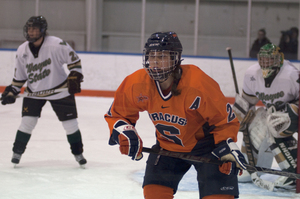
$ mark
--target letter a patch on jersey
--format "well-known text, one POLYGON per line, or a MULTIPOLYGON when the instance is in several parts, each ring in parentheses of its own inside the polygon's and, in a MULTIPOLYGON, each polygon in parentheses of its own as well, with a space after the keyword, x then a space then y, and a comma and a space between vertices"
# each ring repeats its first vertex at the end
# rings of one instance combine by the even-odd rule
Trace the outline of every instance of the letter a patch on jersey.
POLYGON ((197 96, 192 104, 189 108, 189 109, 194 110, 198 109, 200 106, 201 97, 197 96))

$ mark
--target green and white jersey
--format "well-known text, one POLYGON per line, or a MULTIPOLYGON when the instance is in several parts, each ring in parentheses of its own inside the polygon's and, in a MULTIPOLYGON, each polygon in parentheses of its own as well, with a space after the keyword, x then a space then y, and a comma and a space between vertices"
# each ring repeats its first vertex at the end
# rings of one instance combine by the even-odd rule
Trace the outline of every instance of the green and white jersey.
POLYGON ((267 107, 271 107, 269 106, 274 105, 277 107, 285 103, 294 101, 299 99, 299 72, 297 68, 293 64, 286 60, 284 60, 283 65, 273 81, 269 87, 265 87, 265 81, 262 75, 262 71, 258 63, 251 66, 247 69, 244 78, 243 90, 246 94, 255 96, 267 107))
MULTIPOLYGON (((42 91, 55 88, 60 88, 67 87, 66 84, 67 75, 64 69, 63 65, 67 63, 69 70, 75 70, 82 73, 81 65, 76 65, 76 67, 69 67, 76 63, 80 63, 80 59, 74 50, 65 42, 59 38, 54 36, 45 36, 44 40, 41 46, 37 57, 35 58, 30 49, 28 40, 18 47, 16 55, 16 62, 15 69, 14 78, 13 82, 27 82, 27 87, 31 92, 35 92, 42 91)), ((62 92, 41 97, 35 97, 33 96, 29 98, 41 99, 45 99, 49 100, 60 99, 70 95, 67 90, 62 92)))

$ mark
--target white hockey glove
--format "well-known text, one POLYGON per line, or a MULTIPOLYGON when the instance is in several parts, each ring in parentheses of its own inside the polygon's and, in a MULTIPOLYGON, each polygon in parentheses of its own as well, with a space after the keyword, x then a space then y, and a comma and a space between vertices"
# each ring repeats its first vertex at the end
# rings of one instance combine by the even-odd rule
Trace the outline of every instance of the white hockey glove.
POLYGON ((243 170, 247 169, 246 168, 246 163, 245 158, 234 141, 230 138, 227 139, 227 140, 220 143, 217 148, 212 151, 212 154, 216 157, 220 159, 222 161, 231 161, 226 163, 225 163, 219 168, 222 173, 226 173, 228 175, 231 173, 232 169, 237 168, 243 170), (233 168, 232 162, 235 162, 235 166, 233 168))
POLYGON ((278 111, 276 113, 276 110, 274 106, 271 106, 268 110, 267 122, 267 126, 270 133, 276 138, 281 138, 286 137, 286 135, 282 135, 282 132, 286 130, 291 124, 291 120, 288 113, 286 113, 278 111))

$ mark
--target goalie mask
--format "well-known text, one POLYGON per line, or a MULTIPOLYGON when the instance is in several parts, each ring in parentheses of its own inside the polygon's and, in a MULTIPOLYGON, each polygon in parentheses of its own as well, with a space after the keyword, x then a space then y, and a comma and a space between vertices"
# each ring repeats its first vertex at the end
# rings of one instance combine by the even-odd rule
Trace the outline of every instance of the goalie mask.
POLYGON ((258 61, 262 71, 263 77, 264 78, 268 78, 273 75, 277 75, 275 74, 279 71, 283 64, 284 56, 282 52, 280 52, 280 48, 273 44, 266 44, 260 48, 260 50, 258 54, 258 61))
POLYGON ((181 62, 182 45, 177 36, 176 32, 156 32, 151 35, 148 39, 145 45, 143 53, 143 66, 152 80, 162 82, 168 79, 168 78, 176 68, 181 62))
POLYGON ((47 23, 46 19, 42 16, 31 16, 26 23, 23 28, 23 32, 25 39, 32 43, 36 41, 42 37, 44 37, 46 34, 47 27, 47 23), (28 33, 28 28, 31 27, 35 27, 39 28, 40 32, 40 35, 37 37, 30 37, 28 33))

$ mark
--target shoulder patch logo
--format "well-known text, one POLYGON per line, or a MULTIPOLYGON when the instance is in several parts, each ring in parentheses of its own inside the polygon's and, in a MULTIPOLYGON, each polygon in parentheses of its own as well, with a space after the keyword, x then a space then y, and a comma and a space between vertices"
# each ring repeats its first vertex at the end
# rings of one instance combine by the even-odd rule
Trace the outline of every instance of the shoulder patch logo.
POLYGON ((63 41, 58 44, 62 45, 67 45, 65 41, 63 41))
POLYGON ((144 100, 148 100, 148 97, 147 96, 143 96, 141 92, 140 94, 137 98, 139 103, 140 102, 143 102, 144 100))

